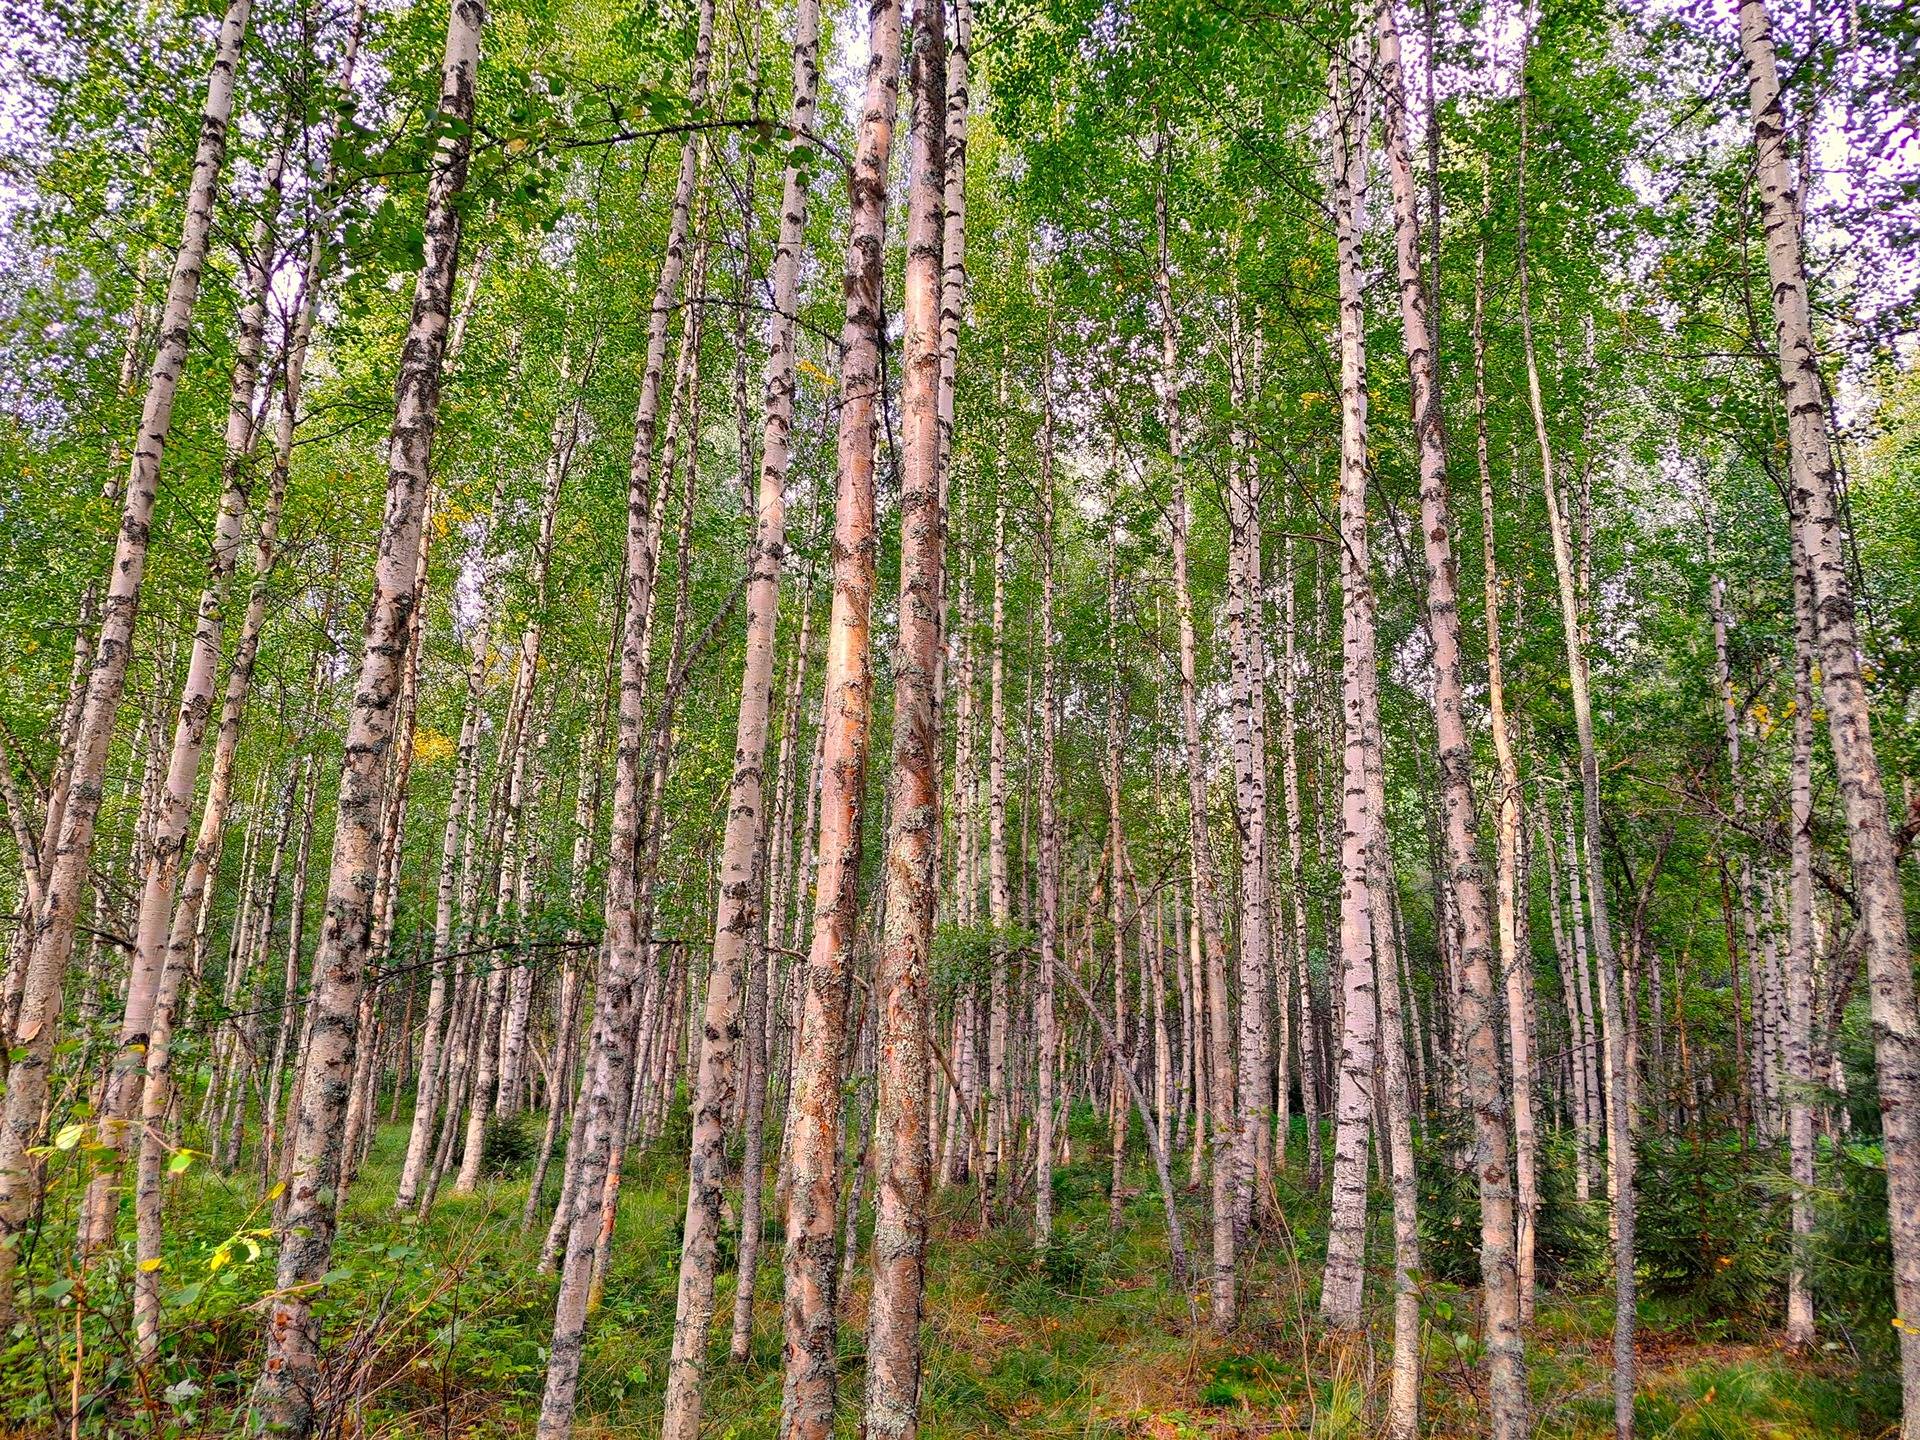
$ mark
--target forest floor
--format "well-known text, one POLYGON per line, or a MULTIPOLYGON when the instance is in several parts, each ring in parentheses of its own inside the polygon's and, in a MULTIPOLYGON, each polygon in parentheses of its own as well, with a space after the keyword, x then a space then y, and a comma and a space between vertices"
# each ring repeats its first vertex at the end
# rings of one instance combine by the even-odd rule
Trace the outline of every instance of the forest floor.
MULTIPOLYGON (((1169 1278, 1161 1206, 1147 1165, 1137 1163, 1119 1237, 1108 1235, 1105 1155, 1077 1125, 1074 1161, 1056 1172, 1057 1245, 1040 1260, 1017 1227, 981 1234, 973 1189, 943 1190, 929 1254, 923 1436, 1185 1437, 1364 1437, 1386 1386, 1386 1273, 1378 1273, 1378 1353, 1334 1357, 1311 1313, 1325 1202, 1280 1181, 1279 1216, 1242 1272, 1242 1324, 1224 1339, 1195 1324, 1169 1278)), ((535 1273, 542 1222, 521 1233, 525 1179, 492 1181, 473 1196, 444 1195, 424 1228, 389 1209, 406 1128, 387 1125, 351 1194, 322 1310, 335 1371, 361 1389, 363 1437, 507 1436, 530 1433, 542 1389, 552 1281, 535 1273)), ((195 1167, 177 1182, 167 1288, 172 1321, 162 1373, 144 1406, 107 1345, 94 1340, 84 1388, 102 1397, 95 1419, 164 1420, 152 1433, 223 1433, 254 1365, 259 1296, 272 1285, 272 1249, 254 1185, 195 1167)), ((1650 1305, 1641 1311, 1639 1435, 1707 1440, 1822 1440, 1889 1434, 1899 1395, 1892 1379, 1864 1374, 1833 1351, 1813 1362, 1789 1358, 1763 1329, 1749 1334, 1650 1305)), ((684 1180, 671 1135, 631 1169, 623 1190, 613 1264, 584 1355, 579 1434, 586 1440, 655 1435, 673 1319, 684 1180)), ((1611 1435, 1610 1294, 1597 1284, 1582 1293, 1544 1295, 1528 1345, 1537 1435, 1570 1439, 1611 1435)), ((780 1394, 779 1241, 765 1245, 752 1363, 733 1367, 724 1358, 732 1279, 722 1282, 704 1433, 733 1440, 775 1436, 780 1394)), ((1431 1280, 1425 1294, 1425 1434, 1482 1435, 1483 1386, 1468 1296, 1431 1280)), ((67 1401, 71 1354, 50 1334, 40 1343, 37 1387, 20 1371, 0 1388, 0 1433, 32 1434, 33 1392, 67 1401)), ((867 1280, 861 1266, 842 1321, 842 1433, 857 1427, 867 1280)), ((1189 1250, 1206 1249, 1204 1192, 1180 1197, 1189 1250)), ((1391 1254, 1384 1224, 1371 1254, 1378 1264, 1391 1254)))

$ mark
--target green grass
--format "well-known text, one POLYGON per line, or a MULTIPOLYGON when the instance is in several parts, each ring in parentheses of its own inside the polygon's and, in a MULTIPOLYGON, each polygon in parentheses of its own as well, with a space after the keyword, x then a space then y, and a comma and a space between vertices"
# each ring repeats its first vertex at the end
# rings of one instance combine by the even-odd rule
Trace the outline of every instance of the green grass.
MULTIPOLYGON (((1037 1255, 1020 1222, 980 1235, 971 1191, 941 1193, 929 1255, 923 1431, 928 1440, 1005 1434, 1036 1437, 1367 1436, 1384 1396, 1390 1335, 1383 1273, 1375 1276, 1374 1350, 1331 1353, 1312 1313, 1326 1203, 1288 1174, 1275 1189, 1285 1223, 1263 1230, 1241 1280, 1242 1324, 1224 1340, 1191 1322, 1187 1297, 1171 1284, 1158 1195, 1142 1164, 1117 1237, 1108 1235, 1105 1161, 1076 1136, 1077 1161, 1056 1173, 1056 1243, 1037 1255)), ((354 1356, 367 1376, 363 1436, 505 1436, 529 1433, 542 1390, 553 1283, 535 1270, 542 1229, 519 1232, 525 1180, 492 1181, 471 1197, 444 1196, 426 1224, 390 1211, 405 1127, 385 1127, 346 1208, 335 1270, 321 1303, 330 1357, 354 1356)), ((63 1412, 72 1374, 74 1306, 81 1308, 85 1434, 224 1435, 259 1358, 258 1298, 272 1286, 272 1245, 251 1177, 222 1178, 197 1165, 175 1182, 165 1271, 170 1323, 161 1363, 144 1402, 124 1362, 125 1260, 41 1309, 42 1321, 0 1359, 0 1433, 43 1434, 63 1412)), ((1833 1360, 1807 1365, 1763 1345, 1704 1339, 1653 1305, 1645 1313, 1638 1420, 1643 1436, 1695 1440, 1827 1440, 1883 1434, 1897 1408, 1897 1389, 1833 1360)), ((582 1437, 650 1437, 658 1426, 672 1325, 684 1180, 669 1143, 632 1165, 623 1189, 612 1271, 587 1339, 580 1394, 582 1437)), ((1528 1352, 1538 1434, 1572 1440, 1610 1436, 1610 1297, 1582 1292, 1543 1298, 1528 1352)), ((722 1278, 708 1385, 706 1434, 742 1440, 775 1436, 780 1396, 780 1242, 769 1225, 751 1362, 737 1367, 724 1359, 734 1280, 722 1278)), ((1470 1294, 1433 1281, 1425 1298, 1426 1434, 1457 1437, 1483 1433, 1483 1392, 1470 1294)), ((867 1280, 862 1270, 843 1311, 841 1417, 846 1434, 858 1425, 867 1280)), ((1205 1194, 1180 1196, 1190 1253, 1204 1264, 1205 1194)), ((67 1224, 80 1175, 56 1173, 49 1215, 67 1224)), ((1371 1255, 1383 1263, 1390 1253, 1383 1205, 1371 1255)), ((43 1254, 33 1266, 39 1284, 60 1283, 43 1254)))

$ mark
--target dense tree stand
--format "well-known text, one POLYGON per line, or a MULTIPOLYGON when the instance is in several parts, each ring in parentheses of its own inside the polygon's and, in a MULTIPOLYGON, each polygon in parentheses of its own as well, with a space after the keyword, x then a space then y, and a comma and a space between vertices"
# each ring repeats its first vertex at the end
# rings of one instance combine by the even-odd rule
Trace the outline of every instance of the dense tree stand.
POLYGON ((223 7, 15 7, 0 139, 0 1436, 883 1436, 1920 1437, 1920 1027, 1908 917, 1920 893, 1920 289, 1908 249, 1920 179, 1911 26, 1897 7, 1476 7, 1449 0, 1224 10, 1151 0, 575 3, 234 0, 223 7))

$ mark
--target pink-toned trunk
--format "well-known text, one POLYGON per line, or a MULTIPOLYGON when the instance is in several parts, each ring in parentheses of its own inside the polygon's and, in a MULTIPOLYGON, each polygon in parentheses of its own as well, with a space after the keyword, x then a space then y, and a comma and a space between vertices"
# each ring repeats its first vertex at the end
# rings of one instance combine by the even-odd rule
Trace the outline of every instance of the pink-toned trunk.
POLYGON ((871 694, 869 619, 874 581, 874 401, 879 388, 887 182, 897 100, 901 21, 899 0, 869 0, 869 59, 851 185, 852 224, 845 269, 842 373, 834 542, 834 588, 824 680, 818 854, 813 936, 807 964, 792 1095, 784 1309, 785 1359, 781 1426, 787 1440, 831 1440, 837 1388, 836 1220, 838 1213, 838 1141, 846 1001, 859 904, 860 830, 871 694))
POLYGON ((1188 550, 1192 513, 1182 462, 1178 319, 1173 310, 1169 245, 1169 143, 1161 138, 1156 189, 1156 298, 1161 336, 1160 399, 1175 487, 1169 510, 1179 634, 1179 695, 1188 789, 1188 840, 1193 881, 1193 907, 1203 947, 1208 1040, 1209 1096, 1212 1106, 1212 1264, 1210 1282, 1212 1324, 1221 1331, 1232 1327, 1236 1311, 1237 1238, 1235 1233, 1233 1144, 1237 1132, 1230 1004, 1226 985, 1227 961, 1208 826, 1206 762, 1199 721, 1196 635, 1188 550))
POLYGON ((884 926, 874 968, 877 1097, 872 1292, 868 1316, 864 1434, 889 1440, 910 1440, 918 1434, 922 1363, 921 1329, 930 1188, 930 1083, 933 1011, 931 955, 940 826, 940 739, 937 691, 942 622, 944 512, 940 471, 941 295, 946 90, 944 6, 917 4, 910 67, 910 142, 901 434, 899 631, 891 666, 894 682, 891 819, 885 868, 884 926))

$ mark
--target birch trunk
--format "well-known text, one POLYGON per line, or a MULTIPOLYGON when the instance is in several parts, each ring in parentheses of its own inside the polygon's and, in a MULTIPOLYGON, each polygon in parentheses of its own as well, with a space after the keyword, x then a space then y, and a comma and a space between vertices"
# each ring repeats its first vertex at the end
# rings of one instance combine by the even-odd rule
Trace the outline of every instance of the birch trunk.
MULTIPOLYGON (((157 1355, 161 1318, 159 1267, 144 1264, 162 1257, 164 1168, 169 1151, 165 1122, 174 1098, 171 1069, 172 1039, 182 987, 190 970, 194 938, 205 910, 228 817, 242 722, 266 613, 267 583, 277 556, 279 516, 286 486, 293 422, 283 398, 274 465, 257 532, 253 582, 222 704, 208 786, 195 842, 174 908, 142 1068, 135 1187, 136 1253, 133 1302, 136 1357, 145 1366, 157 1355)), ((288 973, 296 975, 306 856, 313 813, 311 764, 302 766, 308 790, 295 869, 295 904, 289 944, 288 973)), ((297 408, 305 334, 297 329, 287 367, 286 394, 297 408)), ((266 1096, 269 1125, 277 1102, 277 1061, 266 1096)), ((283 1021, 296 1004, 293 985, 283 990, 283 1021)), ((263 1157, 273 1148, 263 1135, 263 1157)))
MULTIPOLYGON (((764 768, 778 622, 780 569, 785 543, 784 494, 790 459, 795 386, 794 339, 798 265, 806 218, 806 190, 791 160, 784 176, 780 234, 775 254, 762 454, 747 589, 746 660, 742 678, 720 871, 720 891, 695 1079, 687 1204, 662 1434, 670 1440, 693 1440, 698 1435, 726 1166, 726 1111, 733 1098, 735 1048, 741 1038, 740 989, 744 965, 764 1004, 764 768)), ((815 107, 819 19, 818 0, 802 0, 796 12, 794 47, 795 86, 788 124, 797 135, 811 132, 815 107)), ((744 1179, 740 1282, 749 1337, 760 1222, 759 1123, 754 1123, 744 1179)), ((764 1073, 757 1104, 750 1098, 749 1111, 764 1112, 764 1073)))
POLYGON ((1294 539, 1290 534, 1284 543, 1282 724, 1281 731, 1283 793, 1288 841, 1288 873, 1291 908, 1293 977, 1298 1003, 1298 1047, 1302 1110, 1306 1133, 1309 1186, 1317 1192, 1324 1180, 1319 1084, 1319 1031, 1308 956, 1309 942, 1298 744, 1300 659, 1297 653, 1297 579, 1294 566, 1294 539))
POLYGON ((940 832, 940 735, 936 673, 941 650, 944 520, 941 479, 942 269, 946 83, 944 5, 923 0, 916 5, 909 74, 910 116, 907 258, 905 270, 900 492, 901 570, 898 637, 892 659, 894 694, 891 816, 885 872, 884 929, 877 957, 874 999, 877 1083, 875 1216, 872 1249, 873 1290, 869 1306, 864 1434, 908 1440, 918 1434, 922 1358, 921 1331, 930 1180, 930 1083, 933 1007, 930 966, 937 879, 936 839, 940 832))
POLYGON ((1188 839, 1194 878, 1194 909, 1204 950, 1213 1131, 1211 1321, 1218 1330, 1230 1330, 1236 1315, 1236 1262, 1234 1149, 1238 1134, 1234 1112, 1235 1073, 1230 1036, 1231 1015, 1226 988, 1226 959, 1207 824, 1208 814, 1205 756, 1200 733, 1197 692, 1197 650, 1188 557, 1191 505, 1181 464, 1182 441, 1178 363, 1179 326, 1173 311, 1168 240, 1167 141, 1161 140, 1156 190, 1156 288, 1162 341, 1160 402, 1167 433, 1174 488, 1170 506, 1175 592, 1179 626, 1179 689, 1188 782, 1188 839))
MULTIPOLYGON (((1400 310, 1420 459, 1420 508, 1427 576, 1427 621, 1433 648, 1433 702, 1447 879, 1461 925, 1462 1027, 1467 1090, 1475 1121, 1475 1162, 1481 1208, 1480 1266, 1493 1440, 1526 1440, 1529 1431, 1526 1376, 1521 1329, 1522 1294, 1516 1262, 1516 1223, 1494 982, 1492 976, 1493 937, 1478 841, 1478 821, 1472 785, 1473 752, 1465 721, 1457 572, 1453 554, 1440 391, 1419 254, 1418 204, 1407 137, 1399 38, 1392 0, 1381 0, 1377 14, 1378 56, 1383 72, 1384 130, 1394 203, 1400 310)), ((1524 1007, 1519 1007, 1520 1054, 1525 1055, 1524 1007)), ((1401 1037, 1389 1033, 1384 1043, 1398 1048, 1401 1037)))
POLYGON ((1234 1133, 1235 1226, 1244 1234, 1253 1216, 1255 1190, 1265 1196, 1271 1181, 1272 1158, 1267 1119, 1271 1104, 1271 1033, 1268 1012, 1270 936, 1269 861, 1267 845, 1266 655, 1262 593, 1261 484, 1242 419, 1250 402, 1243 349, 1258 347, 1258 336, 1243 337, 1239 298, 1234 296, 1229 351, 1230 398, 1235 412, 1227 484, 1229 571, 1227 609, 1236 809, 1240 855, 1238 950, 1239 1016, 1237 1127, 1234 1133))
MULTIPOLYGON (((1709 604, 1714 647, 1716 684, 1719 696, 1735 830, 1743 829, 1746 822, 1746 800, 1743 773, 1740 716, 1729 661, 1729 634, 1731 627, 1723 577, 1716 571, 1709 578, 1709 604)), ((1749 1047, 1749 1019, 1740 1007, 1740 958, 1731 947, 1728 962, 1733 973, 1735 1047, 1741 1083, 1736 1114, 1744 1140, 1749 1119, 1756 1120, 1764 1132, 1768 1125, 1765 1098, 1762 1010, 1759 987, 1752 985, 1754 1043, 1749 1047)), ((1759 941, 1755 912, 1751 856, 1742 848, 1737 863, 1739 913, 1748 963, 1757 965, 1759 941)), ((1705 532, 1709 566, 1713 564, 1714 529, 1709 521, 1705 532)))
POLYGON ((1360 224, 1364 206, 1366 107, 1350 54, 1334 61, 1332 144, 1333 206, 1339 252, 1342 425, 1339 502, 1343 607, 1343 686, 1344 738, 1342 756, 1340 955, 1343 1008, 1335 1121, 1332 1209, 1320 1308, 1321 1320, 1342 1332, 1361 1328, 1370 1126, 1377 1029, 1367 851, 1371 830, 1366 778, 1365 672, 1376 664, 1366 511, 1367 433, 1360 224))
MULTIPOLYGON (((1392 912, 1397 911, 1388 837, 1384 825, 1384 775, 1380 770, 1369 773, 1369 803, 1375 822, 1371 868, 1381 1075, 1384 1086, 1385 1140, 1394 1223, 1394 1325, 1387 1433, 1401 1440, 1418 1435, 1421 1415, 1421 1347, 1420 1284, 1423 1271, 1419 1238, 1417 1179, 1411 1121, 1415 1100, 1410 1078, 1397 941, 1392 912)), ((1378 725, 1378 695, 1370 697, 1374 725, 1378 725)), ((1374 744, 1368 748, 1378 755, 1383 747, 1374 744)))
POLYGON ((4 1119, 0 1121, 0 1329, 14 1314, 13 1275, 39 1185, 39 1167, 28 1153, 39 1138, 49 1093, 49 1071, 62 1008, 62 991, 91 860, 106 761, 129 662, 161 469, 208 249, 243 37, 250 17, 250 0, 231 0, 221 22, 204 104, 182 228, 159 326, 159 344, 151 367, 101 621, 70 750, 66 801, 59 827, 41 853, 47 869, 40 908, 24 925, 19 1007, 13 1019, 4 1119))
MULTIPOLYGON (((534 769, 513 817, 520 840, 518 847, 507 847, 517 858, 515 921, 524 936, 530 924, 531 876, 534 858, 531 817, 536 811, 545 768, 540 759, 546 750, 545 716, 551 703, 541 703, 539 724, 534 723, 535 693, 540 669, 558 505, 571 468, 584 402, 584 375, 579 389, 556 412, 546 463, 539 524, 533 561, 533 608, 520 640, 517 675, 522 709, 519 759, 525 764, 529 731, 534 735, 532 754, 534 769)), ((533 979, 532 967, 524 959, 514 967, 509 979, 509 1003, 501 1035, 497 1113, 509 1117, 519 1110, 527 1060, 533 979)), ((571 364, 563 353, 559 367, 562 380, 571 378, 571 364)))
POLYGON ((987 1038, 987 1116, 983 1192, 998 1197, 1002 1188, 1002 1160, 1009 1143, 1008 1050, 1009 1007, 1007 933, 1012 921, 1006 820, 1007 800, 1007 745, 1005 663, 1006 584, 1008 561, 1006 541, 1006 476, 996 470, 995 487, 991 653, 989 668, 988 819, 988 911, 993 932, 987 1038))
MULTIPOLYGON (((1152 938, 1149 942, 1142 927, 1141 947, 1147 962, 1146 983, 1151 999, 1154 1057, 1153 1109, 1158 1139, 1158 1163, 1163 1170, 1171 1161, 1171 1128, 1175 1122, 1175 1111, 1172 1038, 1168 1024, 1166 958, 1164 918, 1164 895, 1156 893, 1152 938)), ((1284 1130, 1275 1140, 1278 1159, 1284 1162, 1284 1134, 1284 1130)), ((1284 1088, 1284 1069, 1279 1078, 1284 1088)))
MULTIPOLYGON (((1059 1060, 1055 1013, 1055 977, 1061 963, 1061 847, 1056 750, 1058 700, 1054 651, 1055 623, 1055 577, 1054 554, 1056 503, 1053 491, 1051 375, 1042 373, 1043 417, 1040 437, 1039 554, 1041 574, 1039 724, 1039 875, 1038 914, 1039 962, 1033 1013, 1036 1081, 1034 1247, 1043 1254, 1053 1243, 1052 1177, 1055 1146, 1055 1094, 1059 1060)), ((1051 344, 1042 363, 1051 369, 1051 344)))
MULTIPOLYGON (((266 293, 275 247, 272 225, 277 208, 285 149, 268 162, 260 215, 245 260, 245 302, 238 318, 222 464, 222 491, 167 763, 147 845, 136 920, 134 948, 115 1054, 100 1109, 99 1139, 119 1153, 118 1164, 129 1158, 136 1139, 129 1127, 143 1087, 144 1056, 151 1039, 152 1022, 208 724, 213 714, 216 672, 221 657, 229 590, 243 544, 254 433, 254 402, 266 315, 266 293)), ((96 1178, 87 1205, 91 1233, 82 1235, 82 1253, 89 1256, 110 1242, 118 1203, 113 1175, 96 1178)))
POLYGON ((1189 1069, 1192 1079, 1194 1102, 1194 1124, 1188 1164, 1188 1186, 1197 1189, 1202 1179, 1204 1155, 1207 1149, 1212 1088, 1208 1080, 1212 1064, 1204 960, 1204 948, 1200 938, 1198 912, 1192 900, 1197 885, 1189 854, 1188 889, 1189 900, 1185 923, 1181 930, 1182 962, 1188 972, 1193 1011, 1189 1069))
POLYGON ((1110 1129, 1109 1231, 1117 1235, 1121 1225, 1124 1203, 1124 1169, 1128 1114, 1125 1086, 1129 1073, 1125 1052, 1126 1018, 1124 973, 1126 924, 1123 914, 1122 876, 1125 870, 1122 800, 1124 736, 1119 639, 1120 612, 1116 521, 1110 509, 1107 531, 1106 589, 1108 669, 1106 703, 1106 787, 1108 806, 1108 861, 1110 869, 1107 904, 1114 986, 1113 1030, 1117 1039, 1109 1054, 1109 1088, 1108 1105, 1110 1129))
POLYGON ((1506 996, 1512 1088, 1517 1192, 1515 1255, 1521 1326, 1532 1322, 1535 1287, 1535 1252, 1539 1206, 1532 1039, 1529 1023, 1532 1014, 1531 955, 1521 944, 1525 899, 1519 876, 1523 796, 1506 707, 1493 482, 1489 456, 1485 354, 1486 258, 1484 241, 1477 247, 1472 328, 1476 453, 1479 482, 1490 731, 1500 781, 1496 828, 1496 937, 1506 996))
MULTIPOLYGON (((477 1050, 473 1089, 469 1101, 462 1159, 452 1192, 457 1195, 473 1194, 480 1180, 486 1128, 494 1111, 495 1093, 502 1075, 505 1049, 505 1007, 513 967, 506 962, 501 944, 489 944, 485 996, 476 1042, 477 1050)), ((501 758, 507 772, 494 915, 503 936, 513 892, 514 870, 513 862, 525 792, 528 750, 523 716, 519 734, 502 737, 506 752, 501 758)))
MULTIPOLYGON (((645 694, 650 668, 648 627, 656 581, 658 517, 653 474, 670 317, 680 290, 699 164, 699 138, 689 134, 682 146, 665 252, 649 313, 647 345, 630 459, 615 777, 605 902, 606 959, 601 968, 576 1121, 579 1143, 569 1145, 562 1209, 555 1216, 555 1231, 564 1235, 564 1256, 537 1434, 540 1440, 564 1440, 572 1429, 592 1274, 609 1171, 619 1173, 625 1104, 633 1071, 635 994, 651 952, 640 930, 641 880, 638 851, 642 833, 647 744, 645 694)), ((701 0, 688 102, 695 110, 706 100, 714 11, 712 0, 701 0)))
MULTIPOLYGON (((749 1070, 742 1172, 742 1209, 730 1358, 743 1364, 750 1354, 763 1221, 764 1135, 770 1074, 775 1052, 775 955, 785 934, 787 902, 786 873, 790 865, 794 780, 811 625, 811 579, 800 599, 801 615, 782 724, 775 828, 771 846, 762 845, 754 883, 760 894, 757 937, 747 957, 752 969, 747 1022, 759 1032, 748 1039, 757 1049, 757 1063, 749 1070)), ((770 323, 769 363, 762 448, 762 514, 768 508, 769 467, 778 455, 779 483, 773 486, 772 501, 782 502, 790 449, 795 359, 794 342, 798 255, 804 236, 804 187, 790 166, 783 188, 782 225, 774 262, 775 315, 770 323)), ((811 124, 817 90, 818 0, 803 0, 797 10, 794 53, 796 82, 790 122, 796 130, 811 124)))
POLYGON ((484 0, 453 0, 441 71, 439 113, 458 124, 438 145, 432 166, 424 225, 426 244, 396 386, 396 411, 389 441, 387 499, 359 677, 348 720, 339 809, 320 952, 316 960, 315 1037, 304 1055, 304 1072, 274 1298, 268 1317, 267 1356, 252 1398, 259 1424, 302 1440, 322 1418, 315 1413, 319 1339, 311 1308, 312 1289, 332 1259, 345 1097, 341 1090, 354 1065, 357 1015, 371 921, 368 893, 382 823, 381 783, 415 590, 417 550, 429 482, 430 451, 460 242, 459 197, 466 181, 480 35, 485 16, 484 0))
POLYGON ((468 812, 476 796, 481 694, 486 666, 486 632, 483 624, 468 665, 464 712, 456 753, 454 777, 442 839, 442 852, 437 884, 430 985, 409 1141, 394 1199, 395 1209, 411 1210, 418 1196, 434 1133, 446 1061, 445 1051, 453 1037, 451 1018, 446 1014, 449 998, 447 955, 453 943, 456 865, 468 812))
POLYGON ((873 408, 879 385, 888 176, 899 81, 901 20, 899 0, 869 0, 870 50, 850 188, 851 226, 844 276, 843 348, 834 540, 834 587, 824 680, 818 852, 820 859, 793 1085, 783 1327, 786 1347, 781 1427, 788 1440, 831 1440, 837 1384, 836 1235, 839 1173, 836 1161, 848 986, 859 907, 860 825, 866 775, 868 718, 872 707, 869 624, 875 569, 873 408))
POLYGON ((1421 1415, 1421 1353, 1420 1278, 1423 1272, 1419 1238, 1417 1181, 1411 1123, 1413 1100, 1407 1057, 1397 929, 1397 888, 1386 821, 1384 743, 1380 714, 1377 666, 1360 669, 1360 711, 1366 738, 1364 758, 1367 814, 1371 829, 1367 844, 1368 900, 1377 1007, 1376 1071, 1381 1089, 1374 1108, 1380 1132, 1375 1157, 1383 1168, 1391 1199, 1394 1237, 1393 1342, 1386 1432, 1397 1440, 1408 1440, 1419 1432, 1421 1415))
MULTIPOLYGON (((1633 1428, 1635 1285, 1633 1154, 1625 1025, 1600 852, 1599 766, 1583 640, 1583 623, 1566 520, 1563 515, 1534 348, 1528 289, 1525 207, 1522 203, 1519 239, 1519 296, 1529 399, 1539 451, 1558 588, 1578 746, 1587 843, 1585 850, 1594 957, 1598 969, 1607 1058, 1608 1148, 1614 1187, 1615 1306, 1613 1391, 1617 1440, 1630 1440, 1633 1428)), ((1524 197, 1527 111, 1523 86, 1520 188, 1524 197)), ((1569 872, 1579 869, 1580 858, 1570 845, 1569 872)), ((1570 922, 1579 930, 1578 905, 1570 922)))
MULTIPOLYGON (((1789 932, 1785 983, 1788 1140, 1792 1191, 1790 1221, 1792 1250, 1788 1276, 1787 1342, 1790 1349, 1810 1350, 1816 1338, 1815 1313, 1808 1273, 1814 1228, 1815 1145, 1812 1088, 1815 1082, 1812 1048, 1814 972, 1813 814, 1812 759, 1814 740, 1814 669, 1817 640, 1813 589, 1802 545, 1793 546, 1796 632, 1792 747, 1790 767, 1790 871, 1788 889, 1789 932)), ((1676 1007, 1684 1000, 1676 980, 1676 1007)))
POLYGON ((1783 397, 1787 406, 1791 479, 1789 517, 1810 574, 1819 668, 1830 742, 1847 822, 1849 851, 1860 901, 1889 1193, 1896 1307, 1900 1320, 1904 1440, 1920 1438, 1920 1035, 1904 899, 1860 660, 1847 548, 1825 405, 1826 398, 1810 315, 1794 177, 1790 168, 1770 15, 1765 0, 1741 0, 1741 46, 1746 63, 1783 397))

